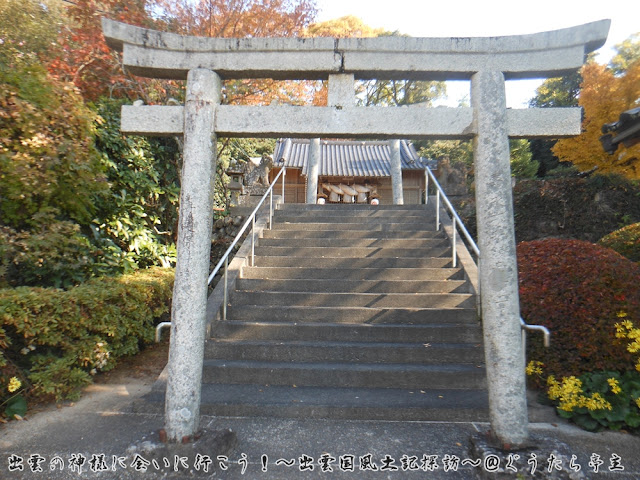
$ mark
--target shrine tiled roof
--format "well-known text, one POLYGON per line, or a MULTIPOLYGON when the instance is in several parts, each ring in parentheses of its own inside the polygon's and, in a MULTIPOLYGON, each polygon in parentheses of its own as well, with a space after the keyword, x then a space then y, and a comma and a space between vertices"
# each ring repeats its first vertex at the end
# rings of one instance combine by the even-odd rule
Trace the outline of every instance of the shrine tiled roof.
MULTIPOLYGON (((389 143, 385 141, 356 141, 334 140, 321 140, 321 158, 319 170, 319 176, 386 177, 390 177, 390 150, 389 143)), ((287 168, 297 168, 302 169, 302 174, 307 176, 310 140, 306 139, 280 139, 276 145, 273 158, 275 167, 281 165, 283 160, 287 168)), ((419 157, 413 145, 405 140, 400 140, 400 146, 402 170, 424 170, 428 160, 419 157)))

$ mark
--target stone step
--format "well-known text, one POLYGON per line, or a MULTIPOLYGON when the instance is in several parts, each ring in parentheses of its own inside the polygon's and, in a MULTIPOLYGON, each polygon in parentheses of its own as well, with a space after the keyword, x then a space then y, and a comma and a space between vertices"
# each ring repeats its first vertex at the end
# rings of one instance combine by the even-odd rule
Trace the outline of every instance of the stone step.
POLYGON ((430 248, 402 248, 386 249, 371 247, 307 247, 303 246, 293 247, 265 246, 258 246, 255 250, 255 254, 261 256, 311 257, 316 258, 326 257, 349 258, 399 258, 447 257, 451 255, 449 246, 430 248))
MULTIPOLYGON (((314 419, 407 421, 488 422, 488 395, 485 389, 412 389, 333 387, 315 387, 248 384, 203 384, 200 411, 204 415, 233 416, 314 419)), ((162 388, 157 388, 145 397, 145 401, 135 407, 149 413, 163 413, 164 393, 162 388)))
POLYGON ((240 305, 232 303, 228 308, 227 319, 257 322, 290 322, 300 324, 315 322, 331 324, 361 324, 416 325, 439 324, 464 324, 477 325, 477 312, 475 308, 385 308, 363 307, 300 306, 284 305, 240 305))
POLYGON ((398 363, 415 364, 470 364, 477 365, 483 363, 483 350, 479 344, 415 343, 320 341, 315 340, 301 341, 278 341, 254 340, 240 341, 227 339, 211 340, 207 343, 205 355, 207 359, 229 360, 313 363, 313 362, 332 363, 352 362, 357 363, 394 364, 398 363))
POLYGON ((264 319, 258 321, 243 321, 231 320, 216 322, 212 328, 212 338, 216 339, 270 341, 288 341, 292 342, 313 340, 331 342, 340 341, 344 342, 403 343, 412 342, 435 343, 478 344, 482 342, 482 332, 477 322, 472 323, 460 323, 404 324, 360 324, 346 322, 342 323, 302 322, 294 324, 285 320, 275 319, 271 322, 264 319))
POLYGON ((347 231, 352 230, 360 231, 364 229, 374 232, 416 232, 435 231, 435 221, 416 223, 405 222, 383 223, 341 223, 331 222, 329 218, 324 217, 323 219, 313 218, 313 222, 274 223, 274 229, 280 231, 299 230, 304 229, 309 231, 318 230, 324 231, 333 230, 347 231))
POLYGON ((430 215, 434 212, 434 204, 424 205, 425 204, 415 205, 380 205, 376 206, 365 204, 331 204, 319 205, 288 203, 278 205, 277 212, 292 212, 296 213, 307 212, 322 212, 341 213, 347 215, 352 215, 389 212, 423 212, 430 215))
POLYGON ((396 250, 417 249, 424 251, 427 249, 439 249, 446 248, 450 245, 447 239, 378 239, 332 238, 310 238, 302 239, 280 238, 262 238, 259 243, 260 247, 271 246, 297 248, 301 247, 346 248, 379 248, 396 250))
POLYGON ((352 229, 348 230, 329 227, 323 229, 309 230, 306 225, 302 225, 297 229, 279 229, 278 224, 274 224, 273 230, 265 229, 263 232, 263 239, 279 238, 294 239, 311 239, 318 238, 341 239, 413 239, 421 240, 426 239, 442 239, 446 238, 442 231, 429 230, 399 231, 374 231, 366 229, 356 230, 352 229))
POLYGON ((383 225, 399 225, 408 224, 420 226, 420 228, 426 229, 435 227, 435 220, 423 214, 417 215, 407 215, 399 214, 384 216, 360 216, 321 214, 300 215, 289 213, 274 214, 274 222, 281 224, 301 224, 308 223, 342 225, 340 224, 359 225, 365 225, 379 228, 383 225))
POLYGON ((361 307, 386 309, 401 308, 411 309, 430 308, 450 309, 457 308, 475 308, 475 295, 469 294, 436 294, 430 293, 408 294, 348 293, 285 292, 260 291, 256 292, 246 291, 234 291, 231 296, 231 304, 235 306, 245 305, 276 306, 327 307, 361 307))
POLYGON ((469 283, 462 280, 442 281, 430 281, 402 280, 398 281, 376 280, 345 280, 340 277, 333 279, 274 279, 252 278, 241 278, 236 281, 236 289, 240 291, 260 291, 338 293, 404 293, 408 294, 419 293, 469 293, 469 283))
POLYGON ((399 388, 445 389, 484 389, 486 382, 484 366, 457 364, 422 365, 408 364, 338 363, 300 363, 253 361, 213 360, 205 359, 203 366, 203 383, 214 383, 279 385, 329 387, 399 388))
POLYGON ((266 270, 276 268, 306 270, 316 270, 318 274, 312 273, 301 278, 336 278, 333 274, 322 271, 335 268, 335 275, 354 275, 346 278, 363 279, 432 279, 436 280, 447 279, 458 279, 465 278, 461 268, 450 268, 452 261, 450 257, 398 258, 387 257, 371 258, 330 257, 318 258, 285 256, 255 256, 255 267, 243 267, 243 276, 249 278, 253 275, 264 274, 266 278, 272 278, 273 270, 266 270), (264 271, 252 271, 264 268, 264 271), (361 273, 353 272, 361 269, 361 273), (326 275, 326 277, 320 277, 316 275, 326 275))

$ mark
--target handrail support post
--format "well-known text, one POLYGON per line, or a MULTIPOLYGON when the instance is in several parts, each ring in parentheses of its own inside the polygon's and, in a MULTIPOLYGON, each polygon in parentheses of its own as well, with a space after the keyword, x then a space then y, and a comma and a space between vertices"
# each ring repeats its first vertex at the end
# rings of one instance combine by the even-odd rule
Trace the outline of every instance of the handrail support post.
POLYGON ((452 225, 453 229, 452 236, 452 264, 453 268, 457 268, 457 244, 456 246, 457 240, 456 236, 457 232, 457 221, 454 217, 452 225))
POLYGON ((250 266, 255 266, 255 214, 252 218, 251 242, 251 255, 250 266))
POLYGON ((223 292, 223 320, 227 320, 227 315, 228 291, 228 255, 225 259, 224 272, 223 287, 224 285, 223 292))
POLYGON ((440 231, 440 190, 438 190, 436 194, 436 231, 440 231))

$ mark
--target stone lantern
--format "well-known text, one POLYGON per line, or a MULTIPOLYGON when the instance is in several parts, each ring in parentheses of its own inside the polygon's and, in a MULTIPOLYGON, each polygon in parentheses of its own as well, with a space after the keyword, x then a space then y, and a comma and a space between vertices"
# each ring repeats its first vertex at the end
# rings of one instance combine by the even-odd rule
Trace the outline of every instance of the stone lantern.
POLYGON ((236 167, 230 167, 225 173, 230 177, 230 181, 227 186, 228 189, 231 193, 231 204, 236 206, 240 204, 240 196, 244 194, 244 172, 236 167))

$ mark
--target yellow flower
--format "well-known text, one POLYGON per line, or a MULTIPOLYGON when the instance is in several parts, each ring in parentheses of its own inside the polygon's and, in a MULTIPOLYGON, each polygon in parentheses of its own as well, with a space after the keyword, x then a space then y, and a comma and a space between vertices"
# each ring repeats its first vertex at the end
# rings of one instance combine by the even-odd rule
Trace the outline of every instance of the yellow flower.
POLYGON ((622 390, 618 382, 615 378, 609 378, 607 381, 611 388, 612 393, 617 394, 621 392, 622 390))
POLYGON ((543 363, 539 361, 530 361, 525 370, 526 374, 530 376, 530 375, 537 374, 542 375, 543 371, 542 369, 543 363))
POLYGON ((623 318, 627 317, 627 313, 623 311, 621 311, 617 313, 617 317, 619 318, 623 318))
POLYGON ((605 409, 612 410, 611 404, 607 401, 598 393, 594 393, 591 397, 587 397, 581 396, 580 401, 580 406, 586 408, 591 411, 605 409))
POLYGON ((635 400, 636 404, 640 410, 640 397, 635 400))
POLYGON ((12 393, 18 390, 21 386, 22 385, 20 381, 17 377, 12 377, 10 380, 8 387, 8 392, 12 393))
POLYGON ((558 409, 570 412, 575 408, 585 406, 586 397, 582 396, 582 382, 574 376, 562 379, 561 383, 555 380, 554 376, 549 376, 547 380, 548 390, 548 397, 552 400, 559 400, 558 409))

